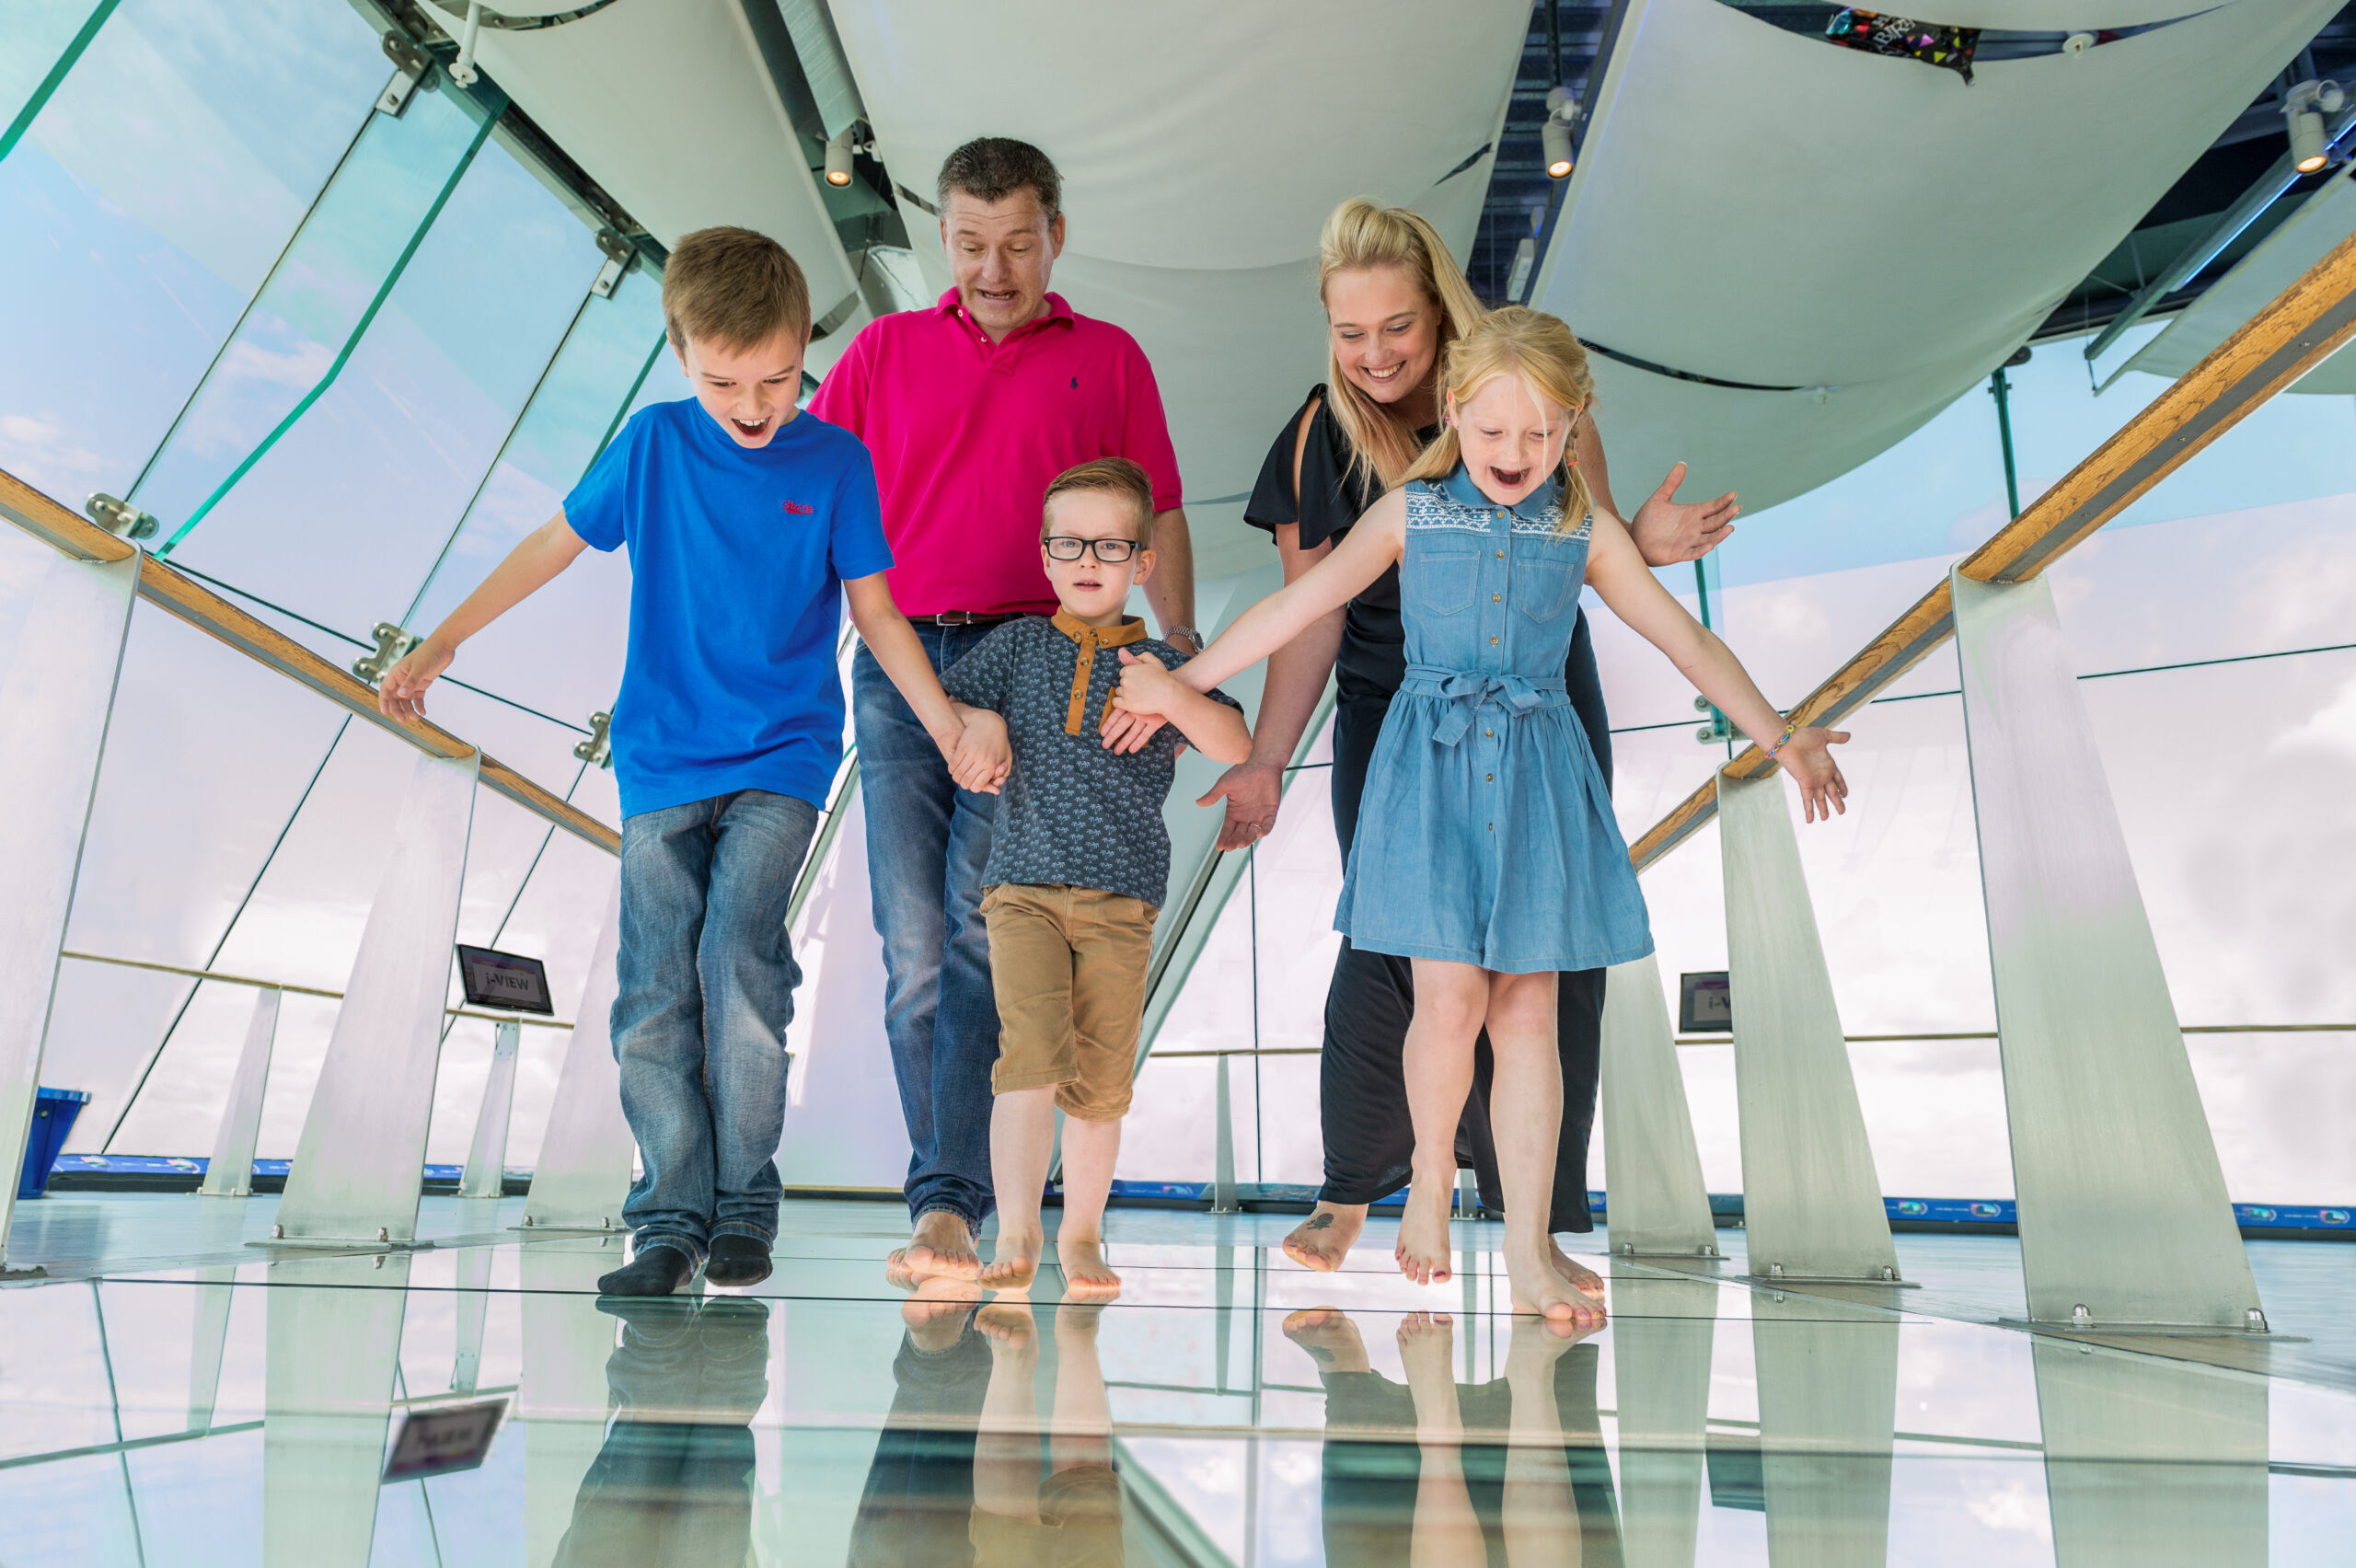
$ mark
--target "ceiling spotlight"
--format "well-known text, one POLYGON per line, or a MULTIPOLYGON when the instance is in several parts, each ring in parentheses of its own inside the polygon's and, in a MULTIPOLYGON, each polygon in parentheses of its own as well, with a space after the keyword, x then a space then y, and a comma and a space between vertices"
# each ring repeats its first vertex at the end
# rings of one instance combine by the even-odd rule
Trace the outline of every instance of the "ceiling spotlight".
POLYGON ((826 154, 825 177, 828 184, 837 187, 846 187, 851 183, 854 145, 854 127, 847 126, 827 143, 826 154))
POLYGON ((1557 85, 1550 89, 1547 99, 1548 114, 1542 127, 1542 144, 1547 177, 1555 179, 1566 179, 1574 167, 1570 129, 1577 111, 1567 86, 1557 85))
POLYGON ((2292 86, 2283 100, 2292 160, 2299 174, 2311 174, 2326 167, 2329 153, 2325 115, 2339 112, 2345 101, 2345 94, 2336 82, 2309 80, 2292 86))

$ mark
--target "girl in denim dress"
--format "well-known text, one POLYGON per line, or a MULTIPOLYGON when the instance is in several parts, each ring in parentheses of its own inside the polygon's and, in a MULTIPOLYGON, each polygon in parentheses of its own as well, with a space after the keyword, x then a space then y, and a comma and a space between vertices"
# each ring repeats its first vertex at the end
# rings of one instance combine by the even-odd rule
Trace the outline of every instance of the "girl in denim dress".
POLYGON ((1204 691, 1288 641, 1398 563, 1410 668, 1378 741, 1335 922, 1357 948, 1410 958, 1417 1004, 1404 1055, 1415 1141, 1412 1182, 1396 1251, 1403 1273, 1423 1284, 1446 1275, 1456 1124, 1470 1088, 1475 1039, 1485 1025, 1496 1057, 1491 1105, 1506 1205, 1506 1254, 1515 1309, 1567 1320, 1589 1307, 1549 1262, 1546 1221, 1563 1093, 1553 1018, 1556 973, 1628 962, 1653 951, 1644 903, 1593 753, 1565 693, 1562 673, 1582 585, 1666 654, 1718 708, 1753 736, 1779 736, 1768 749, 1800 782, 1809 822, 1841 810, 1847 787, 1826 748, 1846 733, 1786 725, 1721 642, 1659 586, 1617 518, 1592 509, 1567 441, 1593 393, 1584 351, 1561 320, 1515 306, 1488 314, 1448 351, 1445 429, 1407 474, 1316 568, 1246 612, 1177 678, 1204 691))

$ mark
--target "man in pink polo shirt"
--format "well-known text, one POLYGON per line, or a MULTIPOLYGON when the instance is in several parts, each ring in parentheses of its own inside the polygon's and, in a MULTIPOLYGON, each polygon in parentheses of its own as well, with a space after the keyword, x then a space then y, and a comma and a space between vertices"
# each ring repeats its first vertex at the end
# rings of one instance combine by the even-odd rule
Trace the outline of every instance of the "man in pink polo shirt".
MULTIPOLYGON (((862 329, 825 379, 808 409, 860 437, 873 459, 894 565, 886 581, 940 672, 945 671, 999 624, 1022 615, 1052 615, 1057 603, 1039 564, 1039 512, 1048 482, 1070 466, 1108 455, 1138 462, 1153 483, 1158 567, 1145 591, 1164 639, 1191 655, 1203 642, 1192 624, 1193 569, 1178 472, 1153 372, 1134 339, 1116 326, 1078 315, 1047 284, 1066 235, 1057 170, 1042 151, 1016 140, 981 137, 953 151, 939 175, 940 231, 955 285, 931 308, 881 317, 862 329)), ((890 1271, 903 1284, 930 1275, 977 1276, 976 1234, 993 1206, 987 1144, 999 1026, 979 905, 997 801, 956 789, 933 742, 864 647, 853 662, 853 704, 873 910, 886 961, 885 1025, 913 1153, 905 1188, 915 1234, 890 1271)))

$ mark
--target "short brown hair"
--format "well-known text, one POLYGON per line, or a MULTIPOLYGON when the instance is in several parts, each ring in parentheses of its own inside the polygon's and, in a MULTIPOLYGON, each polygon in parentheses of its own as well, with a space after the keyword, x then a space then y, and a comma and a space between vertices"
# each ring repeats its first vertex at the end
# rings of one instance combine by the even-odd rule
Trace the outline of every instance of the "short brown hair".
POLYGON ((705 227, 687 235, 672 250, 663 271, 662 299, 668 339, 675 348, 683 349, 689 339, 709 340, 733 351, 750 350, 785 329, 802 333, 812 322, 808 288, 803 271, 783 247, 767 236, 742 227, 705 227))
POLYGON ((944 207, 952 192, 963 192, 984 203, 998 203, 1026 189, 1034 193, 1045 219, 1051 224, 1060 213, 1060 175, 1045 153, 1029 144, 1010 138, 982 137, 969 141, 953 151, 941 166, 937 184, 937 201, 944 207))
POLYGON ((1135 513, 1134 537, 1141 548, 1151 548, 1155 512, 1151 483, 1145 470, 1136 461, 1114 455, 1084 462, 1061 472, 1048 486, 1043 502, 1042 541, 1046 537, 1053 502, 1063 494, 1083 491, 1108 494, 1129 503, 1135 513))

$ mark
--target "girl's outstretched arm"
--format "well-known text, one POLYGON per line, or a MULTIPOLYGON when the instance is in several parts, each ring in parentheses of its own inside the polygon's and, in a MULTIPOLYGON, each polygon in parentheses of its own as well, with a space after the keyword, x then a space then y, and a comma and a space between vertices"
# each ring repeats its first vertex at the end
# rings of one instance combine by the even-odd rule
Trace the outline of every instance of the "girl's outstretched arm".
POLYGON ((1374 502, 1338 546, 1304 574, 1245 611, 1203 651, 1175 671, 1177 680, 1204 693, 1278 649, 1325 617, 1341 608, 1400 559, 1403 548, 1405 501, 1403 491, 1394 490, 1374 502))
POLYGON ((1827 748, 1848 740, 1848 732, 1815 727, 1794 728, 1786 740, 1784 717, 1769 703, 1723 641, 1694 619, 1654 577, 1621 521, 1599 510, 1593 520, 1587 580, 1619 617, 1662 651, 1694 686, 1793 775, 1802 788, 1805 819, 1811 822, 1845 810, 1847 785, 1827 748))

